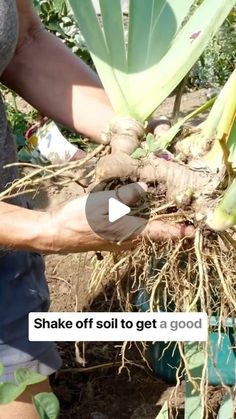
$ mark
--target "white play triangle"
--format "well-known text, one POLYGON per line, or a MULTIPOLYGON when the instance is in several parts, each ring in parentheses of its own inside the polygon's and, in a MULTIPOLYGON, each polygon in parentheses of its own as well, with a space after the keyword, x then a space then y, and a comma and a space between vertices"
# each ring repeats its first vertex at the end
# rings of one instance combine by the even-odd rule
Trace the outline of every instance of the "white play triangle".
POLYGON ((108 215, 109 219, 109 222, 114 222, 121 218, 129 213, 130 213, 131 209, 126 205, 122 203, 116 199, 112 198, 110 198, 109 201, 109 205, 108 209, 109 211, 108 215))

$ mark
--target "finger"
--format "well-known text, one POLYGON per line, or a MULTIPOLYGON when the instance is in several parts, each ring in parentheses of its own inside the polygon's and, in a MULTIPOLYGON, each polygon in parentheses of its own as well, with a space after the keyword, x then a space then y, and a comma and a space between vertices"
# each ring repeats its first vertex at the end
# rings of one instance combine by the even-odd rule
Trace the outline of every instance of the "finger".
POLYGON ((146 184, 142 182, 137 182, 139 183, 134 183, 120 187, 116 192, 116 197, 124 204, 129 206, 133 206, 139 202, 141 198, 145 196, 146 193, 148 188, 146 184))
POLYGON ((155 137, 159 137, 169 130, 170 129, 170 125, 167 123, 163 123, 157 126, 156 127, 153 132, 155 137))
POLYGON ((87 205, 87 209, 93 212, 98 210, 98 208, 102 208, 107 214, 109 199, 112 198, 117 199, 124 204, 130 206, 137 204, 140 200, 142 196, 144 196, 148 188, 146 184, 142 182, 138 182, 127 185, 123 186, 116 190, 106 191, 99 191, 100 184, 96 186, 87 196, 87 201, 89 201, 89 205, 87 205))
POLYGON ((142 232, 146 225, 146 220, 140 217, 131 216, 127 215, 118 220, 113 223, 109 227, 105 226, 106 230, 106 238, 112 242, 116 242, 121 243, 132 240, 136 239, 142 232))
POLYGON ((101 144, 108 145, 110 142, 111 138, 109 126, 107 126, 103 132, 101 134, 99 139, 99 143, 101 144))
POLYGON ((71 159, 69 160, 72 161, 76 161, 82 159, 86 157, 87 153, 81 149, 78 149, 71 159))
POLYGON ((151 132, 152 133, 156 136, 158 136, 162 134, 162 132, 166 131, 171 127, 171 123, 169 119, 167 117, 163 116, 162 116, 157 119, 154 118, 149 121, 147 128, 147 133, 151 132))
POLYGON ((160 221, 151 221, 146 227, 142 234, 143 237, 154 241, 171 240, 176 240, 186 238, 190 239, 194 237, 195 231, 194 227, 190 226, 187 226, 183 224, 177 224, 167 223, 160 221))
POLYGON ((110 140, 109 136, 102 135, 100 139, 96 141, 97 144, 108 145, 109 145, 110 141, 110 140))

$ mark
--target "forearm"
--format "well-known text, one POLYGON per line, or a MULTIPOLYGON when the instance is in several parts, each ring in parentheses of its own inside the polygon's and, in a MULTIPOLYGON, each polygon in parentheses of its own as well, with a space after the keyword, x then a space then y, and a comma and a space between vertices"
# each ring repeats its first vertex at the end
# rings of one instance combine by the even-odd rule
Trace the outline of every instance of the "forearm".
POLYGON ((0 217, 1 221, 0 236, 0 248, 7 249, 38 251, 44 251, 46 252, 52 250, 53 236, 52 228, 50 228, 49 216, 47 213, 30 210, 13 205, 1 202, 0 205, 0 217))
MULTIPOLYGON (((63 218, 61 221, 60 211, 56 211, 52 213, 30 210, 13 205, 1 202, 0 205, 0 217, 1 221, 0 238, 0 249, 13 250, 35 251, 45 253, 72 253, 85 252, 93 250, 120 250, 120 246, 114 243, 99 238, 88 226, 85 214, 84 205, 82 200, 76 200, 77 215, 78 219, 76 223, 76 231, 73 227, 73 222, 69 219, 63 218)), ((130 248, 130 242, 126 246, 130 248)), ((60 210, 63 212, 63 208, 60 210)))
POLYGON ((111 106, 104 90, 99 80, 94 72, 77 57, 58 39, 41 28, 37 28, 34 32, 20 47, 16 52, 14 57, 2 76, 2 81, 8 86, 17 92, 43 114, 95 140, 99 140, 100 134, 106 125, 113 116, 113 112, 111 106))

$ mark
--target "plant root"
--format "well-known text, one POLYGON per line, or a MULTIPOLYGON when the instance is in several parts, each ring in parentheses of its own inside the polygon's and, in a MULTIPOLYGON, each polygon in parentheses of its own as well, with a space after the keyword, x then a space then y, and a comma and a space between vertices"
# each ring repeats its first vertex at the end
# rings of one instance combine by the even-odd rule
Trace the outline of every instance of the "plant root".
MULTIPOLYGON (((20 168, 24 168, 33 169, 26 175, 19 179, 16 179, 10 186, 0 193, 0 201, 6 200, 23 194, 37 192, 39 187, 47 187, 47 181, 52 180, 57 185, 64 185, 72 181, 78 182, 80 179, 84 179, 84 171, 81 169, 96 157, 100 155, 108 152, 108 146, 100 145, 84 158, 77 161, 63 163, 63 164, 44 166, 22 163, 15 163, 4 166, 7 168, 14 166, 18 166, 20 168), (63 182, 59 181, 62 177, 63 182), (73 171, 74 175, 70 175, 73 171)), ((93 170, 92 168, 91 173, 87 173, 86 177, 91 177, 93 170)))
MULTIPOLYGON (((101 274, 114 283, 121 309, 126 311, 145 310, 154 312, 159 311, 178 311, 182 312, 191 311, 206 312, 210 318, 215 315, 218 319, 218 325, 211 330, 218 331, 220 344, 222 334, 226 329, 226 319, 230 317, 235 318, 236 314, 236 258, 235 249, 229 241, 225 241, 223 247, 220 236, 207 230, 202 227, 198 226, 193 244, 183 239, 176 243, 169 241, 157 243, 143 241, 138 248, 116 255, 115 261, 106 257, 103 261, 99 261, 99 270, 95 266, 92 283, 94 288, 96 281, 100 282, 101 274), (141 303, 139 299, 141 292, 144 296, 141 303)), ((201 345, 201 351, 204 351, 204 363, 202 373, 202 377, 196 378, 191 377, 183 345, 178 345, 180 353, 182 367, 177 370, 177 384, 186 375, 193 388, 201 394, 202 400, 202 417, 207 418, 210 409, 207 397, 208 386, 207 359, 212 356, 211 340, 201 345)), ((122 351, 122 369, 127 365, 127 359, 124 353, 126 349, 127 342, 122 351)), ((219 372, 219 380, 222 380, 219 372)), ((226 387, 222 381, 222 387, 226 387)))
POLYGON ((96 169, 96 179, 97 183, 116 178, 127 178, 134 177, 139 163, 130 157, 130 156, 140 145, 145 133, 143 124, 131 118, 121 118, 116 120, 110 125, 109 130, 106 134, 111 146, 111 154, 105 157, 100 159, 96 169))

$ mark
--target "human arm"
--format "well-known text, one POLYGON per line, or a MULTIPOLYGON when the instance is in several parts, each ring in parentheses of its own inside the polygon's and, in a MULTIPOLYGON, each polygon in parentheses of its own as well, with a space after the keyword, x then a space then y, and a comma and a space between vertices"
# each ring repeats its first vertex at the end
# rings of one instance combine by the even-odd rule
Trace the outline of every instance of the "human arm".
POLYGON ((34 10, 32 0, 17 0, 19 20, 19 35, 18 44, 14 56, 2 76, 1 81, 19 94, 43 114, 54 120, 95 140, 100 143, 100 134, 113 116, 113 111, 106 94, 96 74, 81 60, 77 57, 55 36, 45 30, 34 10))
MULTIPOLYGON (((144 230, 138 234, 136 229, 134 236, 120 245, 116 243, 125 236, 129 230, 133 231, 142 221, 140 217, 128 216, 124 217, 114 223, 108 222, 107 205, 109 197, 115 197, 114 191, 94 193, 93 205, 90 209, 94 215, 95 222, 94 223, 97 227, 95 233, 91 228, 88 222, 86 206, 88 195, 82 196, 51 212, 43 212, 30 210, 18 207, 13 205, 0 202, 0 216, 1 220, 0 239, 0 247, 49 253, 63 253, 84 252, 92 250, 109 250, 118 251, 137 244, 138 241, 144 238, 158 241, 168 239, 179 239, 193 234, 193 228, 180 225, 167 224, 159 221, 153 221, 147 224, 144 230), (101 231, 107 234, 104 235, 110 239, 105 239, 98 235, 101 231)), ((130 184, 119 189, 119 196, 126 205, 134 205, 139 201, 141 196, 140 187, 138 189, 136 184, 130 184)), ((145 185, 142 187, 144 194, 145 185)))

